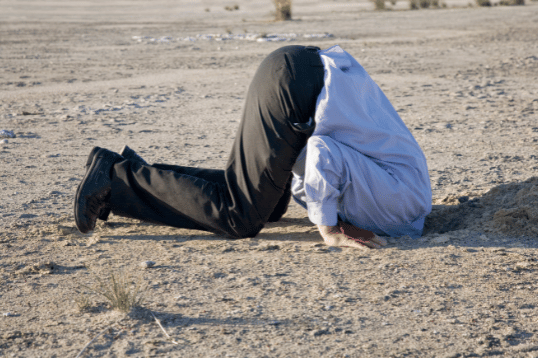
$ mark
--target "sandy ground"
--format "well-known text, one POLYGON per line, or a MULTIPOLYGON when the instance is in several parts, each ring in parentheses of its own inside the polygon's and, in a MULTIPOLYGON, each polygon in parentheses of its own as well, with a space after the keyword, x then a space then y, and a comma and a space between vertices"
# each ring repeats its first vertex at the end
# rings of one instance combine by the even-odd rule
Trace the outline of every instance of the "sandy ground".
POLYGON ((448 9, 407 11, 402 1, 392 11, 374 12, 370 2, 295 0, 293 22, 271 22, 271 2, 203 0, 199 2, 181 0, 37 1, 0 1, 0 130, 14 131, 15 138, 0 138, 0 357, 75 357, 89 341, 101 333, 83 352, 82 357, 160 356, 187 357, 465 357, 491 356, 538 357, 538 285, 535 280, 538 225, 538 126, 538 2, 518 7, 464 8, 465 2, 447 2, 448 9), (259 62, 272 50, 289 43, 327 47, 338 44, 355 56, 385 91, 428 157, 435 205, 422 239, 392 238, 388 247, 378 251, 326 248, 302 209, 294 204, 280 222, 268 225, 257 238, 235 241, 203 232, 160 227, 114 217, 87 236, 78 234, 73 224, 73 195, 84 173, 86 155, 94 145, 118 150, 126 143, 150 161, 209 167, 223 167, 234 137, 247 87, 259 62), (85 287, 121 268, 147 284, 143 306, 125 315, 109 309, 106 300, 85 287), (290 42, 255 41, 262 34, 279 34, 290 42), (158 327, 151 314, 158 318, 175 344, 158 327), (140 262, 154 260, 154 268, 141 269, 140 262), (237 3, 239 10, 223 10, 237 3))

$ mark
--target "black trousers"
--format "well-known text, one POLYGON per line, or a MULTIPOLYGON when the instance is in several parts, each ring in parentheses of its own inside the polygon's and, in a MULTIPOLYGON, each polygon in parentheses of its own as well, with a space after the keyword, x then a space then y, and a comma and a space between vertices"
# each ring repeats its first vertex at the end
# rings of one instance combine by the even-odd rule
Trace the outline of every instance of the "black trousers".
POLYGON ((314 128, 314 124, 307 123, 314 114, 317 98, 324 84, 323 66, 316 47, 287 46, 273 52, 262 61, 248 90, 242 118, 228 162, 224 170, 206 169, 158 164, 150 166, 127 160, 116 163, 113 169, 110 202, 112 213, 155 223, 184 228, 203 230, 228 235, 235 238, 254 237, 270 218, 277 219, 285 212, 289 197, 289 185, 292 167, 314 128))

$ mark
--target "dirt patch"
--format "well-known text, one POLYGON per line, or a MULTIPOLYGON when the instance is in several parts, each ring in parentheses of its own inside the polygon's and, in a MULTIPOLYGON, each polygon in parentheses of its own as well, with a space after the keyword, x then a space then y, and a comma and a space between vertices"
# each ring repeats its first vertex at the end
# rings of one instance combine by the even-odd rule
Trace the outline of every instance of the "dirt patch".
POLYGON ((448 205, 438 205, 434 206, 431 214, 427 217, 425 227, 425 234, 432 233, 444 233, 457 230, 467 229, 495 233, 500 233, 512 236, 527 236, 534 237, 538 236, 538 177, 533 177, 523 182, 506 184, 494 187, 482 196, 473 198, 451 195, 442 200, 448 205))

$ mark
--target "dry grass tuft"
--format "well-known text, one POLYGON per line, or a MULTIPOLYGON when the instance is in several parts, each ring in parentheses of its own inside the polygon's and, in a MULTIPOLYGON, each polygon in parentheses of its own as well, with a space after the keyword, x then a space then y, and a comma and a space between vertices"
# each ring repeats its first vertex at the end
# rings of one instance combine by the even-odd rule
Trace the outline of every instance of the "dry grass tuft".
POLYGON ((284 21, 291 20, 292 16, 291 5, 292 7, 292 0, 273 0, 276 9, 275 18, 276 21, 284 21))
POLYGON ((236 4, 232 6, 226 6, 223 8, 227 11, 232 11, 239 10, 239 6, 240 5, 236 4))
POLYGON ((85 295, 81 293, 80 296, 75 299, 75 302, 79 311, 81 312, 88 311, 91 307, 91 302, 89 298, 85 295))
POLYGON ((370 0, 374 3, 375 9, 376 10, 384 10, 386 9, 385 4, 385 0, 370 0))
POLYGON ((126 274, 123 270, 119 269, 116 273, 110 270, 106 279, 102 279, 94 273, 92 273, 97 283, 92 287, 82 285, 82 286, 99 295, 104 297, 108 302, 112 308, 124 312, 128 312, 134 307, 140 306, 144 300, 144 294, 147 289, 147 285, 143 284, 140 275, 136 283, 131 276, 126 274))
MULTIPOLYGON (((410 8, 412 10, 417 10, 421 8, 425 9, 430 8, 439 8, 440 6, 439 0, 409 0, 410 8)), ((442 3, 441 7, 445 7, 446 9, 446 3, 442 3)))
POLYGON ((499 3, 499 5, 504 6, 512 6, 521 5, 525 5, 525 0, 501 0, 499 3))

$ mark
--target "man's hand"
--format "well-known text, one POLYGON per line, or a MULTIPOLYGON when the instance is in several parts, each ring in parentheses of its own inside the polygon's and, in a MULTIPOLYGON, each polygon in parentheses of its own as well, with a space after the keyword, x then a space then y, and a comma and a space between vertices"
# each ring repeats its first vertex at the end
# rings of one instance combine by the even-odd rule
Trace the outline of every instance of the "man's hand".
POLYGON ((339 221, 337 226, 330 226, 318 225, 318 229, 325 243, 329 246, 352 247, 363 249, 374 248, 378 249, 387 245, 386 240, 374 234, 373 232, 358 228, 350 224, 339 221))

